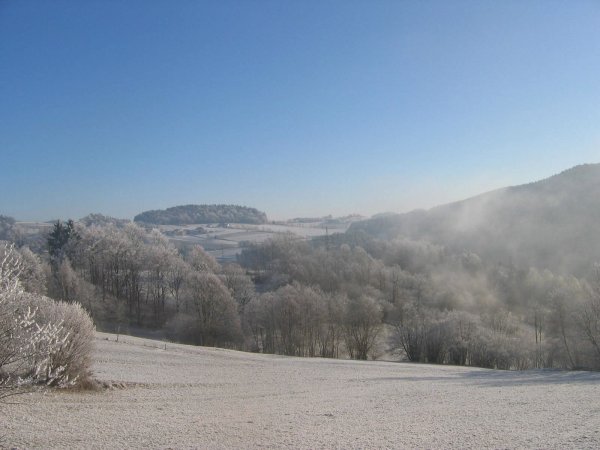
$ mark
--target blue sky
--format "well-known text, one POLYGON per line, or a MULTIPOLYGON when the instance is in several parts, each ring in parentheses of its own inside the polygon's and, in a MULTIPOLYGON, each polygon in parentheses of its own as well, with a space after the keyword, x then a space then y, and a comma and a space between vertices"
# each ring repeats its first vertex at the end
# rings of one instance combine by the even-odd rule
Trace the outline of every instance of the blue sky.
POLYGON ((397 212, 444 203, 503 186, 541 179, 577 164, 600 161, 600 3, 596 1, 296 1, 121 1, 0 0, 0 213, 24 220, 81 217, 93 211, 128 219, 140 211, 190 203, 234 203, 257 207, 276 219, 312 215, 397 212))

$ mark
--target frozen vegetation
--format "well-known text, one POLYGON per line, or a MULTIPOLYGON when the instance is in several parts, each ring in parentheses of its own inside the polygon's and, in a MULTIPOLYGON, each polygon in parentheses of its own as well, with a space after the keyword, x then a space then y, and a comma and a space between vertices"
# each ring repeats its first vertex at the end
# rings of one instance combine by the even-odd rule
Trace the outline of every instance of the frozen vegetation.
POLYGON ((600 373, 550 370, 510 371, 406 363, 372 362, 275 356, 172 344, 124 336, 97 333, 93 368, 95 376, 110 387, 98 392, 56 391, 20 396, 17 404, 3 405, 1 433, 8 448, 455 448, 598 448, 600 444, 600 373))
POLYGON ((85 310, 77 303, 70 304, 58 302, 39 294, 33 286, 35 279, 32 273, 26 270, 25 260, 33 255, 15 250, 14 246, 0 241, 0 405, 7 399, 42 386, 73 387, 87 381, 94 331, 93 323, 85 310), (24 291, 24 285, 32 290, 28 293, 24 291))

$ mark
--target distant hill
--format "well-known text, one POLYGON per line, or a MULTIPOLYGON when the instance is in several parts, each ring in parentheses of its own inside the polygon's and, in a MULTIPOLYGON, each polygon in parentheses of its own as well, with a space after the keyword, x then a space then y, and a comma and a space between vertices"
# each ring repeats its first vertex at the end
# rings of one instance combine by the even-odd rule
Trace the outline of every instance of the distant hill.
POLYGON ((492 261, 551 269, 558 272, 582 275, 589 273, 593 263, 600 260, 600 164, 588 164, 575 167, 544 180, 520 186, 504 188, 461 201, 440 206, 427 210, 418 210, 403 214, 387 215, 352 224, 349 232, 362 230, 373 236, 389 239, 403 236, 444 245, 455 250, 470 250, 492 261))
POLYGON ((134 221, 139 223, 163 225, 181 225, 211 223, 231 223, 262 224, 267 222, 267 217, 265 213, 253 208, 235 205, 184 205, 169 208, 162 210, 154 210, 142 212, 134 217, 134 221))

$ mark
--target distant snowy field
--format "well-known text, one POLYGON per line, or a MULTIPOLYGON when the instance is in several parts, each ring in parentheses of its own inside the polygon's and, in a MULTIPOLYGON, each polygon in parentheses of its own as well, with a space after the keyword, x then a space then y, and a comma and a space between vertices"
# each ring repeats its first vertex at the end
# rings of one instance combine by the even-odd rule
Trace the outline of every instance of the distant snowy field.
POLYGON ((458 367, 382 362, 365 362, 283 357, 171 344, 130 337, 98 333, 93 374, 100 380, 112 382, 119 387, 95 393, 57 392, 24 396, 15 399, 19 404, 0 406, 0 444, 12 448, 302 448, 600 448, 600 373, 547 371, 508 372, 458 367))
POLYGON ((199 244, 209 253, 220 262, 231 262, 236 260, 236 256, 241 253, 244 243, 261 243, 280 235, 287 234, 294 235, 297 239, 306 240, 332 233, 343 233, 349 228, 351 221, 344 223, 328 225, 323 222, 319 222, 303 224, 263 224, 259 225, 239 224, 230 224, 226 227, 222 227, 215 224, 200 224, 176 226, 172 225, 161 225, 157 227, 163 232, 172 232, 176 230, 193 230, 198 227, 204 228, 207 233, 197 235, 169 236, 170 240, 192 244, 199 244))

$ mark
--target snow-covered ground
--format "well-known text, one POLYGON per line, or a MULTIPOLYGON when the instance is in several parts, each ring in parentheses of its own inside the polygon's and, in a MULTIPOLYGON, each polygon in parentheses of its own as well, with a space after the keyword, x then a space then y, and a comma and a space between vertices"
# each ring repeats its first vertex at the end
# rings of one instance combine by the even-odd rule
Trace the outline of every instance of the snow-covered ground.
POLYGON ((366 362, 282 357, 170 344, 130 337, 98 333, 96 345, 94 371, 97 379, 113 382, 114 388, 98 392, 54 392, 18 397, 18 404, 0 406, 0 441, 9 448, 286 448, 600 448, 600 373, 548 371, 509 372, 457 367, 383 362, 366 362))

